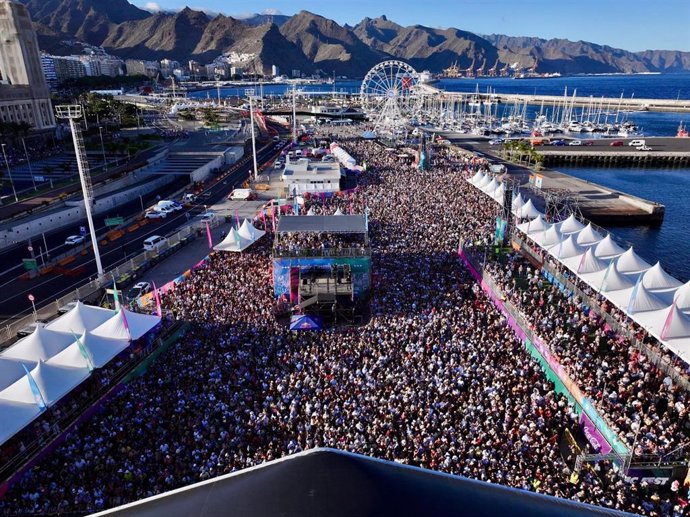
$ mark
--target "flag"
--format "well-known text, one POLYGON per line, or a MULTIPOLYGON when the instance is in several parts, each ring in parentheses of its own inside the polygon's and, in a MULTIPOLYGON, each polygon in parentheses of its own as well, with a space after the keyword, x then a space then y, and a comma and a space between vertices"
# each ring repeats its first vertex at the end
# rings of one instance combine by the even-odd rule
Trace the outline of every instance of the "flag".
POLYGON ((276 231, 276 225, 275 214, 275 210, 273 206, 273 203, 271 203, 271 209, 272 223, 272 227, 274 234, 276 231))
POLYGON ((127 332, 128 337, 131 342, 132 338, 130 330, 124 309, 120 310, 122 316, 123 322, 123 324, 127 332))
POLYGON ((664 340, 667 338, 667 335, 671 325, 675 308, 676 308, 676 301, 674 301, 668 314, 661 332, 661 339, 664 340))
POLYGON ((113 295, 115 307, 115 310, 118 310, 120 308, 120 304, 118 292, 115 281, 114 277, 113 279, 113 295))
POLYGON ((213 249, 213 243, 211 231, 208 221, 206 221, 205 226, 206 224, 207 235, 209 247, 211 249, 213 249))
POLYGON ((233 230, 231 230, 233 233, 238 250, 241 250, 241 240, 239 235, 237 231, 233 230))
POLYGON ((268 228, 265 216, 265 211, 262 207, 261 213, 261 217, 263 222, 264 230, 268 232, 268 228))
POLYGON ((159 318, 162 318, 162 309, 161 302, 158 289, 155 283, 156 282, 153 282, 154 292, 154 296, 156 303, 157 314, 159 318))
POLYGON ((80 352, 84 359, 86 360, 89 371, 93 371, 94 367, 91 357, 80 338, 76 334, 71 328, 70 330, 78 346, 80 352))
POLYGON ((240 227, 240 222, 239 218, 238 211, 239 210, 235 209, 235 217, 237 228, 238 230, 240 227))
POLYGON ((40 409, 45 409, 47 405, 43 396, 35 380, 24 363, 21 363, 24 369, 27 376, 28 380, 34 399, 36 403, 40 409))

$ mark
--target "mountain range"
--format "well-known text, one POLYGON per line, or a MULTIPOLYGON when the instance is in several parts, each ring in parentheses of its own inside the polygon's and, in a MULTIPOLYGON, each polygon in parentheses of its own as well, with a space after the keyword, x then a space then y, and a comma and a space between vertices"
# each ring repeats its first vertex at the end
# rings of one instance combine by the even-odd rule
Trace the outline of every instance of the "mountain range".
POLYGON ((247 71, 268 74, 274 64, 284 71, 298 69, 306 73, 316 72, 361 77, 375 64, 386 59, 401 59, 417 69, 438 72, 454 64, 461 68, 498 67, 535 68, 539 72, 558 72, 563 74, 600 73, 682 72, 690 70, 690 52, 659 50, 633 52, 588 42, 498 35, 479 35, 453 28, 441 29, 419 25, 401 26, 384 16, 364 19, 352 28, 306 10, 292 16, 262 15, 239 19, 223 15, 214 16, 188 8, 175 12, 150 12, 137 7, 124 0, 18 0, 25 4, 32 15, 42 49, 57 54, 74 53, 74 43, 83 42, 104 47, 109 53, 125 58, 157 60, 168 58, 184 62, 190 59, 208 63, 223 53, 249 54, 254 56, 251 62, 240 65, 247 71))

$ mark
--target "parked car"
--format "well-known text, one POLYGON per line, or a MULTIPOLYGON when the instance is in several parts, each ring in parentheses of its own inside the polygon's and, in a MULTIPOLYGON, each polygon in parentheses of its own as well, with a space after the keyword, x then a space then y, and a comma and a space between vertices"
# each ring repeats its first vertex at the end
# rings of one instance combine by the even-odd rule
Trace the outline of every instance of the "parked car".
POLYGON ((191 193, 187 193, 183 195, 182 200, 181 200, 183 204, 192 204, 197 200, 197 196, 195 194, 191 193))
POLYGON ((203 222, 210 222, 214 220, 216 216, 216 214, 212 212, 206 212, 200 216, 200 220, 203 222))
POLYGON ((587 140, 582 143, 582 145, 586 146, 590 146, 594 145, 594 142, 591 140, 587 140))
POLYGON ((646 145, 646 141, 643 139, 634 139, 628 143, 629 146, 638 148, 646 145))
POLYGON ((651 151, 652 149, 652 147, 646 145, 642 145, 635 148, 638 150, 643 151, 651 151))
POLYGON ((164 237, 158 235, 154 235, 144 240, 143 245, 144 251, 152 251, 158 249, 163 246, 167 243, 167 239, 164 237))
POLYGON ((76 235, 72 235, 67 237, 64 244, 68 246, 72 246, 84 243, 86 238, 84 237, 86 236, 76 235))
POLYGON ((616 147, 620 146, 624 146, 624 142, 619 140, 615 140, 617 141, 613 141, 608 145, 611 146, 616 147))
POLYGON ((563 140, 559 139, 555 140, 554 139, 551 143, 552 146, 565 146, 566 144, 567 143, 563 140))
POLYGON ((500 138, 497 138, 489 140, 489 145, 500 145, 504 143, 504 139, 500 138))
POLYGON ((36 321, 28 324, 28 325, 17 331, 17 336, 21 338, 21 337, 25 337, 31 334, 39 327, 45 327, 49 321, 40 319, 36 321))
POLYGON ((147 219, 162 219, 167 217, 167 213, 162 211, 154 210, 149 210, 151 211, 146 212, 145 217, 147 219))
POLYGON ((572 140, 567 144, 570 146, 582 146, 583 144, 581 140, 572 140))
POLYGON ((133 300, 145 294, 149 293, 152 289, 151 285, 147 282, 142 281, 137 283, 128 291, 127 296, 128 300, 133 300))

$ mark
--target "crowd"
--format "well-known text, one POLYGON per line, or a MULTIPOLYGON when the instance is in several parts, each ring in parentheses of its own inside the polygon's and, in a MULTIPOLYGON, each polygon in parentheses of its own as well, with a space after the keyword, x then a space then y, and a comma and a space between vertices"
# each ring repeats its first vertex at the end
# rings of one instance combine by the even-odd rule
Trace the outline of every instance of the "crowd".
MULTIPOLYGON (((564 432, 577 432, 578 418, 572 406, 559 394, 508 327, 505 320, 457 260, 458 242, 489 243, 493 236, 497 206, 474 194, 462 177, 486 166, 484 162, 439 149, 433 158, 433 170, 420 171, 371 142, 354 140, 342 142, 351 154, 367 164, 356 199, 368 207, 374 268, 371 321, 363 327, 331 328, 319 333, 290 331, 274 319, 269 238, 265 238, 245 253, 212 254, 208 262, 163 298, 164 308, 190 325, 188 333, 74 433, 55 452, 26 474, 0 501, 0 510, 6 514, 68 511, 85 513, 110 507, 318 446, 332 447, 565 498, 651 515, 684 515, 685 502, 680 492, 669 494, 643 482, 624 482, 605 461, 575 473, 571 456, 561 454, 564 432)), ((584 321, 581 314, 554 314, 526 298, 521 308, 535 310, 534 318, 553 317, 549 336, 557 337, 563 319, 575 326, 584 321)), ((613 358, 605 376, 607 393, 616 381, 611 371, 619 365, 613 358)), ((527 275, 524 265, 515 260, 508 270, 527 275)), ((586 370, 598 366, 593 359, 580 367, 586 370)), ((513 289, 512 297, 533 291, 513 289)), ((552 344, 575 351, 575 344, 552 344)), ((551 292, 535 284, 548 299, 551 292)))
POLYGON ((26 139, 23 144, 21 140, 13 145, 4 145, 4 156, 0 155, 1 162, 4 167, 5 163, 4 160, 6 155, 10 168, 27 162, 27 155, 32 160, 37 160, 61 154, 64 150, 62 146, 42 140, 36 139, 26 139))

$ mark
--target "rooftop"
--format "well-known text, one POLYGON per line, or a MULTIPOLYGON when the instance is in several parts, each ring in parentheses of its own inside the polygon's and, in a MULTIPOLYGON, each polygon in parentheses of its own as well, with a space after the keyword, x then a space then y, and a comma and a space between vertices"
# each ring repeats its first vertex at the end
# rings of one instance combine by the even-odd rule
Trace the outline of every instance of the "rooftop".
POLYGON ((367 226, 365 217, 362 215, 338 215, 320 216, 317 215, 313 216, 284 216, 280 218, 277 229, 277 234, 294 233, 340 233, 363 234, 367 234, 367 226))

